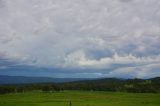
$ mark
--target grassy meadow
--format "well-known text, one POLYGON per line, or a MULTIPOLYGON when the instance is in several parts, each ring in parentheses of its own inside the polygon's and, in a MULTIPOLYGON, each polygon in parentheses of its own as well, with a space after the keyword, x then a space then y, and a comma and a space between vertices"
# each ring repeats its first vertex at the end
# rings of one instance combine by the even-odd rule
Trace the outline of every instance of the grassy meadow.
POLYGON ((160 106, 160 94, 144 93, 126 93, 108 92, 101 92, 77 91, 64 91, 60 92, 51 93, 35 92, 20 93, 12 94, 8 94, 0 95, 0 106, 70 106, 69 100, 70 101, 72 101, 72 106, 160 106))

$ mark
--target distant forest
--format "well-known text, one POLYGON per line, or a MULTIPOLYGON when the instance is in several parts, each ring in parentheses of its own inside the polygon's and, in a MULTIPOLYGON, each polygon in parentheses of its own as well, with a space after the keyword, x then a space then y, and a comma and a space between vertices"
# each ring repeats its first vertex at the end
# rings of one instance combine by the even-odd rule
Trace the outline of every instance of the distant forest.
POLYGON ((61 83, 48 83, 30 84, 25 84, 7 85, 0 85, 0 94, 13 93, 21 93, 30 91, 34 91, 51 92, 57 92, 65 90, 75 90, 92 91, 106 91, 119 92, 123 92, 140 93, 159 93, 160 91, 160 77, 156 77, 158 78, 146 79, 121 79, 111 78, 92 80, 80 81, 61 83))

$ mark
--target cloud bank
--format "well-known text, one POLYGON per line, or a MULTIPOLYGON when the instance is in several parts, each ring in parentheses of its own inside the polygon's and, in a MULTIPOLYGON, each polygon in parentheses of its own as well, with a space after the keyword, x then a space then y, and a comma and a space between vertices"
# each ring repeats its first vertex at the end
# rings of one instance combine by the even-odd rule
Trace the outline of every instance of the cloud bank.
POLYGON ((160 19, 160 0, 93 0, 44 0, 0 0, 0 69, 1 73, 13 68, 23 66, 42 68, 47 68, 51 70, 50 72, 53 76, 62 77, 126 77, 133 77, 144 78, 160 76, 160 19), (61 70, 54 70, 55 68, 61 70))

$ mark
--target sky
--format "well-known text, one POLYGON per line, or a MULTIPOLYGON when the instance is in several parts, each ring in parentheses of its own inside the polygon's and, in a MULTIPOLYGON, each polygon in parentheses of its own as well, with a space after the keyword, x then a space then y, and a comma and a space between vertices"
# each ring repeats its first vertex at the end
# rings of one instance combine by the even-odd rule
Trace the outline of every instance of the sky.
POLYGON ((160 0, 0 0, 0 75, 29 76, 43 76, 63 78, 97 78, 101 77, 132 78, 145 78, 160 77, 160 0))

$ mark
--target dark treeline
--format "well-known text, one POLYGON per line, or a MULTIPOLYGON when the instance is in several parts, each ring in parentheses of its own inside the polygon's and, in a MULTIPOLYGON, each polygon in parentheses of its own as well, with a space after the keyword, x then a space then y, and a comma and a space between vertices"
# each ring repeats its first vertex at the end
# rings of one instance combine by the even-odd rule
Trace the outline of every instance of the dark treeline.
POLYGON ((33 84, 29 84, 11 85, 1 85, 0 88, 0 94, 11 93, 19 93, 31 91, 37 90, 36 91, 51 92, 55 92, 65 90, 77 90, 94 91, 106 91, 123 92, 141 93, 155 93, 160 92, 160 77, 158 78, 148 79, 144 80, 140 79, 130 79, 126 80, 122 79, 116 79, 112 78, 102 79, 93 80, 81 81, 72 82, 64 83, 57 83, 33 84))
POLYGON ((46 84, 26 84, 12 85, 1 85, 0 88, 0 94, 13 93, 20 93, 32 91, 36 91, 51 92, 55 92, 63 90, 58 84, 48 83, 44 83, 46 84))
POLYGON ((125 92, 142 93, 153 93, 160 92, 160 78, 156 78, 144 80, 140 79, 127 79, 129 80, 117 79, 112 78, 108 79, 103 79, 97 80, 83 81, 67 83, 62 84, 62 88, 64 89, 71 90, 82 90, 99 91, 108 91, 121 92, 125 92))

